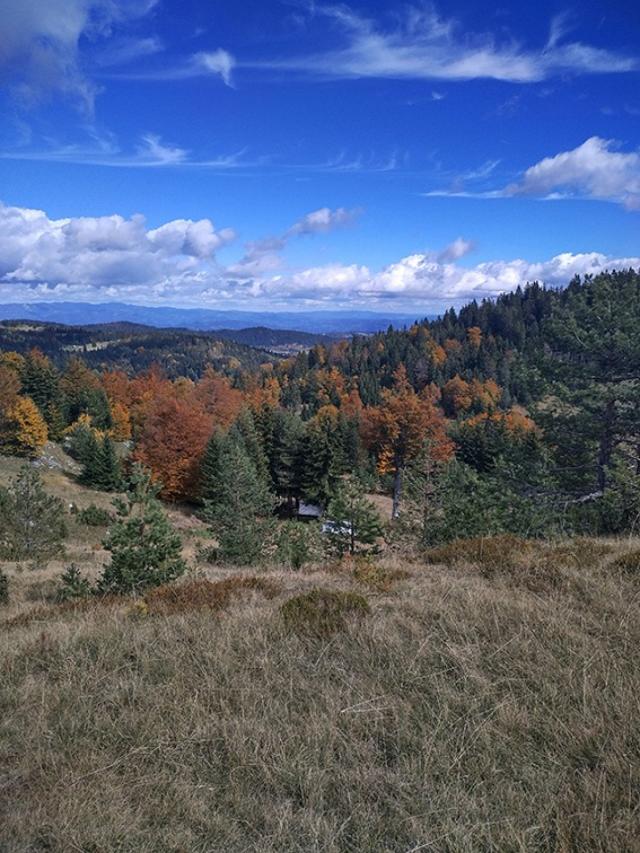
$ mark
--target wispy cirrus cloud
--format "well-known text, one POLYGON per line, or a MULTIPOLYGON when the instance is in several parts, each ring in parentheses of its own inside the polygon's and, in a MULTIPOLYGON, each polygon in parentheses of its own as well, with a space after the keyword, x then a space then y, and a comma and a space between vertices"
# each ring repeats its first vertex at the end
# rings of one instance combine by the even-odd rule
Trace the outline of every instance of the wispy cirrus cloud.
POLYGON ((194 158, 190 150, 165 141, 158 134, 146 133, 141 136, 131 151, 123 150, 111 136, 102 137, 93 133, 90 145, 66 145, 37 150, 24 147, 0 153, 0 159, 40 161, 44 162, 99 166, 113 168, 198 168, 222 171, 256 167, 264 161, 257 160, 250 162, 245 159, 245 150, 226 155, 203 158, 194 158))
POLYGON ((248 242, 245 247, 246 251, 244 257, 229 270, 234 274, 245 278, 281 268, 284 263, 280 254, 291 239, 330 232, 351 225, 362 213, 361 208, 349 209, 342 207, 334 209, 323 207, 306 214, 299 219, 282 234, 278 236, 270 236, 260 240, 248 242))
POLYGON ((178 62, 145 68, 140 68, 129 71, 114 72, 102 76, 110 79, 135 80, 153 82, 162 82, 188 80, 196 78, 219 77, 228 88, 233 88, 232 74, 236 64, 235 58, 226 50, 219 48, 212 51, 200 51, 184 58, 178 62))
POLYGON ((244 66, 298 72, 322 78, 385 78, 454 81, 490 79, 514 83, 536 83, 560 74, 603 74, 627 72, 639 69, 638 58, 576 41, 564 41, 568 31, 565 18, 556 17, 551 21, 548 41, 537 49, 528 48, 512 38, 499 40, 491 34, 465 33, 457 20, 440 16, 433 8, 409 8, 400 24, 390 29, 344 5, 327 5, 313 4, 310 8, 312 16, 322 16, 331 20, 344 42, 341 46, 324 51, 277 59, 240 63, 244 66))

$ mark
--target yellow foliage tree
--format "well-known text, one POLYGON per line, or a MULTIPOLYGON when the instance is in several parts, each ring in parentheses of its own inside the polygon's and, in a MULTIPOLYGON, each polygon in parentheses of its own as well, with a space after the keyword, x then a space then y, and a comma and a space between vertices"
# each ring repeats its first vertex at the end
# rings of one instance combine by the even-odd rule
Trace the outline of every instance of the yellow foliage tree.
POLYGON ((34 458, 39 455, 48 438, 47 425, 34 402, 29 397, 19 397, 11 407, 3 421, 0 442, 5 451, 12 454, 34 458))
POLYGON ((118 402, 111 404, 111 412, 112 426, 110 432, 112 439, 120 442, 129 441, 132 435, 131 422, 130 416, 127 408, 123 403, 118 402))

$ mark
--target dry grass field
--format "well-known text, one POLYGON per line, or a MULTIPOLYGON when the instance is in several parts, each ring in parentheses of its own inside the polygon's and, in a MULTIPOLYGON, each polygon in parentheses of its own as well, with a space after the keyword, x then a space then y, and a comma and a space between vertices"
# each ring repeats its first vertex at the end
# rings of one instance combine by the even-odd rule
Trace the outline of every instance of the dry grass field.
MULTIPOLYGON (((640 572, 615 562, 639 542, 582 540, 544 545, 506 539, 451 546, 418 560, 384 556, 377 565, 319 565, 298 573, 272 569, 229 570, 197 565, 194 557, 201 532, 194 520, 175 511, 194 568, 177 589, 156 591, 141 599, 92 599, 80 606, 50 603, 55 575, 72 560, 93 576, 107 556, 98 548, 102 531, 72 523, 66 559, 37 572, 7 564, 13 602, 0 610, 0 850, 106 853, 113 851, 301 851, 435 851, 442 853, 502 851, 640 851, 640 572), (284 603, 313 590, 325 590, 286 608, 284 603)), ((84 490, 58 470, 45 472, 46 485, 79 505, 109 502, 109 497, 84 490)), ((13 463, 1 459, 0 479, 4 481, 13 463)))

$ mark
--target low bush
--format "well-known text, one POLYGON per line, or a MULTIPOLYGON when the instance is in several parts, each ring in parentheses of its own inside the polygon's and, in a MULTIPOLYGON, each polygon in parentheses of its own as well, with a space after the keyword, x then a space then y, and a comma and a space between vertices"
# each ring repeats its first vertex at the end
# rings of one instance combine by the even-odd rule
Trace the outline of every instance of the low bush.
POLYGON ((114 515, 107 510, 92 504, 77 512, 77 518, 80 523, 90 527, 106 527, 113 523, 114 519, 114 515))
POLYGON ((144 597, 149 613, 166 615, 204 609, 218 610, 227 607, 233 597, 246 592, 259 592, 270 600, 281 592, 281 585, 271 579, 252 576, 235 576, 220 581, 196 580, 178 584, 168 584, 149 590, 144 597))
POLYGON ((63 602, 86 597, 92 593, 92 588, 88 579, 83 576, 78 568, 73 563, 65 569, 59 579, 59 584, 56 593, 56 601, 63 602))
POLYGON ((583 537, 576 537, 552 544, 550 553, 555 561, 564 566, 580 568, 594 563, 611 553, 612 547, 609 543, 593 538, 583 537))
POLYGON ((326 636, 343 629, 348 618, 366 616, 370 611, 367 599, 357 593, 331 590, 324 588, 317 588, 309 592, 297 595, 287 600, 280 609, 287 630, 298 633, 306 633, 321 636, 326 636))
POLYGON ((515 556, 520 556, 530 551, 532 547, 532 543, 518 537, 508 534, 494 536, 480 537, 465 539, 457 539, 441 546, 429 549, 425 555, 427 562, 431 564, 441 564, 452 566, 461 563, 473 563, 479 565, 488 570, 509 566, 515 556))
POLYGON ((375 592, 389 592, 393 587, 395 582, 410 577, 410 573, 400 569, 392 569, 378 564, 366 557, 357 557, 355 563, 352 573, 354 579, 375 592))

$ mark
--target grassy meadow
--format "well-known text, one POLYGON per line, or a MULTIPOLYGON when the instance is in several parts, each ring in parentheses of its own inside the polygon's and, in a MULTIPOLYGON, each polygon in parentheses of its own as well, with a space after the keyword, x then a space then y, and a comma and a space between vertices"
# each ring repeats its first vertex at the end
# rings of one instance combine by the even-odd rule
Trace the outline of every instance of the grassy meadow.
MULTIPOLYGON (((71 518, 65 557, 40 570, 3 563, 11 583, 11 604, 0 609, 0 850, 4 851, 202 851, 431 851, 461 853, 476 851, 640 851, 640 572, 618 558, 640 547, 632 540, 584 540, 533 544, 506 537, 454 544, 420 557, 387 552, 376 562, 321 563, 294 573, 271 567, 231 569, 197 564, 197 549, 204 535, 198 521, 176 509, 169 511, 183 538, 192 569, 176 586, 148 593, 144 598, 98 598, 62 605, 52 602, 56 575, 72 561, 93 577, 108 557, 99 546, 104 529, 84 527, 71 518)), ((59 468, 42 472, 46 487, 78 506, 109 505, 109 496, 81 488, 59 468)), ((14 460, 1 460, 1 481, 13 475, 14 460)))

